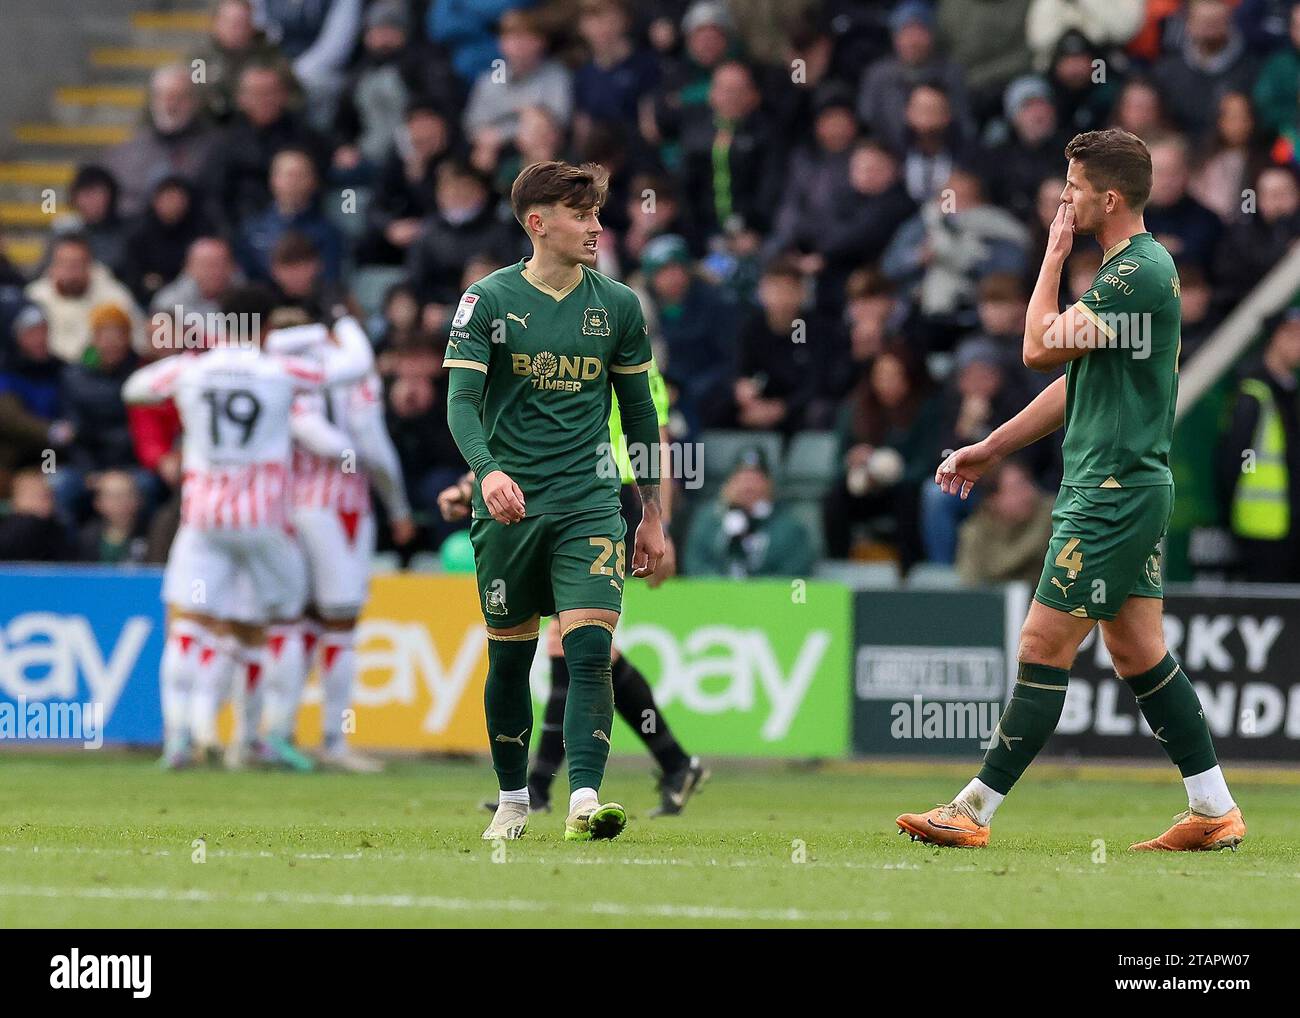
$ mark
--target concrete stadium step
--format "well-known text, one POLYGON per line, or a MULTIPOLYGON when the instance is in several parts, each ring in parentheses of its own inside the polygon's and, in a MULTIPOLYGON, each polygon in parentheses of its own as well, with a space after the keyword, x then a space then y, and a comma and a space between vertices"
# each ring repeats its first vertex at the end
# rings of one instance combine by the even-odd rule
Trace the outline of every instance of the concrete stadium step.
POLYGON ((47 213, 41 202, 22 202, 0 201, 0 228, 47 228, 54 217, 52 213, 47 213))
POLYGON ((147 90, 144 86, 124 85, 94 85, 78 86, 70 85, 57 88, 53 98, 53 118, 57 123, 75 125, 136 124, 140 121, 141 113, 147 99, 147 90))
POLYGON ((28 145, 63 148, 68 147, 92 148, 114 146, 127 140, 134 134, 135 126, 126 124, 64 124, 48 123, 22 123, 15 126, 14 137, 16 141, 28 145))
POLYGON ((207 33, 211 24, 211 13, 203 7, 166 11, 136 11, 130 17, 130 23, 133 29, 148 31, 207 33))
POLYGON ((119 45, 93 47, 89 54, 88 63, 93 68, 101 70, 131 71, 148 73, 159 67, 184 60, 188 48, 178 46, 160 47, 150 47, 119 45))
POLYGON ((76 164, 69 161, 48 162, 28 161, 0 162, 0 185, 47 187, 65 187, 71 182, 76 170, 76 164))
POLYGON ((6 255, 13 264, 21 270, 30 272, 37 266, 44 254, 46 243, 45 235, 36 234, 6 233, 3 242, 3 248, 6 255))

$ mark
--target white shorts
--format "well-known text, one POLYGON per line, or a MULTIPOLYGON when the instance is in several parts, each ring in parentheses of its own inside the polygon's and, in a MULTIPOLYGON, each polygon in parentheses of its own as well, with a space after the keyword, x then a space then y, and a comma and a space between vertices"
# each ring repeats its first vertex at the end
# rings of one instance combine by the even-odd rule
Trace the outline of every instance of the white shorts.
POLYGON ((163 601, 174 609, 196 612, 219 619, 258 624, 298 618, 302 613, 306 595, 306 567, 301 550, 294 538, 283 529, 271 527, 247 529, 198 529, 182 524, 171 547, 163 582, 163 601))
POLYGON ((308 601, 323 619, 346 619, 358 615, 367 598, 370 571, 376 540, 374 513, 346 514, 327 508, 299 508, 293 514, 294 528, 306 558, 308 577, 308 601))

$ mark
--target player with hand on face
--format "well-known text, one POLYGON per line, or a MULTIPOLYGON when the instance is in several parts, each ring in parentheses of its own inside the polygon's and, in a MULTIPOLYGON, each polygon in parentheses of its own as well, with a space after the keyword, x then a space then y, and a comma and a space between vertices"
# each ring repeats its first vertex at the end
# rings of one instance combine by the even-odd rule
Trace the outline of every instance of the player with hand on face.
POLYGON ((548 161, 527 166, 512 185, 513 212, 533 242, 533 256, 499 270, 469 287, 452 317, 444 363, 449 370, 448 425, 477 482, 470 533, 489 644, 485 704, 489 743, 500 789, 497 813, 482 837, 489 840, 522 836, 528 820, 527 752, 534 721, 528 680, 542 615, 557 615, 570 684, 563 724, 571 793, 564 837, 573 841, 616 837, 627 824, 626 809, 598 797, 609 751, 613 709, 611 653, 627 570, 624 523, 608 438, 612 391, 616 393, 633 458, 642 509, 631 558, 632 575, 652 576, 665 552, 659 485, 656 414, 648 380, 651 352, 640 301, 629 288, 595 271, 600 209, 608 193, 608 173, 598 165, 548 161))
POLYGON ((1068 173, 1024 326, 1023 360, 1040 371, 1066 365, 1066 373, 988 437, 945 458, 936 472, 937 485, 964 498, 981 477, 1006 456, 1064 426, 1064 477, 1052 514, 1053 529, 1040 580, 1021 632, 1016 683, 978 774, 951 803, 923 813, 897 817, 899 831, 937 845, 979 847, 988 843, 989 820, 1057 726, 1064 704, 1069 672, 1080 644, 1096 624, 1118 675, 1129 686, 1153 734, 1183 777, 1189 808, 1159 837, 1130 846, 1137 851, 1235 848, 1245 836, 1246 826, 1226 784, 1197 693, 1163 641, 1160 548, 1173 509, 1173 481, 1168 462, 1176 404, 1181 313, 1180 284, 1171 254, 1144 228, 1143 213, 1153 182, 1151 156, 1141 139, 1118 128, 1076 135, 1067 146, 1068 173), (1094 236, 1103 249, 1102 263, 1087 293, 1062 313, 1057 304, 1061 273, 1077 233, 1094 236))

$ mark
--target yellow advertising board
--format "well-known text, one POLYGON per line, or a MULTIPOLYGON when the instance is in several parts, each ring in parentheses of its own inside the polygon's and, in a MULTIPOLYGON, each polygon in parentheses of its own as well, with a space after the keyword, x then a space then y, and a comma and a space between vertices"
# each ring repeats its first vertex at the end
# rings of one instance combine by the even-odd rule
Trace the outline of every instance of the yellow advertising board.
MULTIPOLYGON (((353 699, 356 727, 349 741, 358 748, 481 752, 484 748, 483 691, 487 666, 486 635, 473 576, 435 576, 415 574, 375 575, 358 630, 357 653, 358 674, 353 699)), ((313 675, 300 715, 296 737, 299 745, 314 746, 320 743, 320 695, 313 675)))

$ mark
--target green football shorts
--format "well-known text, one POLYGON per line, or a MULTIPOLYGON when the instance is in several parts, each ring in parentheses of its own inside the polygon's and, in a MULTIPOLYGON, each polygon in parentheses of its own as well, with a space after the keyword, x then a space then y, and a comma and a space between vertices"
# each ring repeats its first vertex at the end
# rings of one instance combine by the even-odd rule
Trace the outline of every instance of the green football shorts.
POLYGON ((507 628, 526 621, 534 615, 548 616, 573 608, 600 608, 621 612, 626 563, 625 522, 618 508, 537 515, 507 526, 490 519, 474 519, 469 526, 481 606, 488 627, 507 628))
POLYGON ((1052 512, 1052 534, 1035 597, 1041 603, 1076 616, 1112 620, 1129 596, 1163 598, 1160 543, 1166 534, 1173 507, 1173 485, 1158 485, 1127 488, 1061 487, 1052 512))

